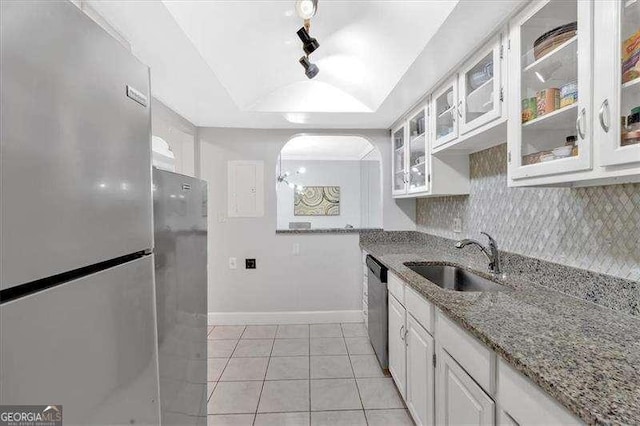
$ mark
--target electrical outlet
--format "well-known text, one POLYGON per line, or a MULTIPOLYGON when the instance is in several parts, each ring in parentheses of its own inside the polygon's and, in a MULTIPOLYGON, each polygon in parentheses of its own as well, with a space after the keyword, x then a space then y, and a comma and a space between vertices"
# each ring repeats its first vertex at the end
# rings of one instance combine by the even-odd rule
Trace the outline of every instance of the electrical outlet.
POLYGON ((234 257, 230 257, 229 260, 229 269, 237 269, 237 259, 234 257))
POLYGON ((457 217, 453 219, 453 232, 456 233, 461 233, 462 231, 462 219, 459 217, 457 217))
POLYGON ((300 254, 300 247, 299 243, 294 243, 292 249, 292 254, 296 256, 300 254))
POLYGON ((256 269, 256 259, 245 259, 245 269, 256 269))

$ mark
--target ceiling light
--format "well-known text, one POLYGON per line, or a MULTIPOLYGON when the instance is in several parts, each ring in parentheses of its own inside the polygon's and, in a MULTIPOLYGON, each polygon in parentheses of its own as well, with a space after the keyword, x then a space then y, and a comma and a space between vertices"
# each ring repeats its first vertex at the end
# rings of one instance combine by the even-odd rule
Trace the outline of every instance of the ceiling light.
POLYGON ((303 56, 304 57, 301 57, 299 61, 301 65, 305 68, 305 74, 309 79, 313 79, 318 73, 319 69, 315 64, 311 63, 307 57, 303 56))
POLYGON ((319 46, 318 41, 314 38, 310 36, 305 27, 301 27, 297 32, 297 34, 301 40, 303 44, 303 50, 307 56, 314 52, 319 46))
POLYGON ((317 0, 296 0, 295 7, 296 11, 300 18, 305 19, 309 19, 314 16, 317 10, 317 0))

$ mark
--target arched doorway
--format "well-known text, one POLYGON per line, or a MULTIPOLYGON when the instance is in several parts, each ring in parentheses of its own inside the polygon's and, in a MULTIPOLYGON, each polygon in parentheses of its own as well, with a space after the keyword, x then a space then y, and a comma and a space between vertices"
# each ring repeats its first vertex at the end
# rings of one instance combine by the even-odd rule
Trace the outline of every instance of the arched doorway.
POLYGON ((287 142, 280 152, 276 169, 277 229, 349 229, 382 228, 381 166, 381 155, 377 148, 366 139, 360 136, 316 135, 295 136, 287 142))

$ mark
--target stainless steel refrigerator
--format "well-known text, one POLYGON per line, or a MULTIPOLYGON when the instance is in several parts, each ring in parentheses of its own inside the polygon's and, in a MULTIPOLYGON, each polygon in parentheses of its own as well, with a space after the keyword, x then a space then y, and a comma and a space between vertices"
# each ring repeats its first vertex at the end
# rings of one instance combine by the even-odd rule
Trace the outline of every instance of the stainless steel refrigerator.
POLYGON ((155 241, 154 249, 158 327, 160 394, 163 425, 207 425, 207 269, 207 189, 206 182, 179 174, 153 168, 153 198, 155 241))
POLYGON ((1 214, 0 299, 0 404, 63 404, 63 424, 159 424, 159 402, 156 323, 155 317, 150 141, 149 69, 70 2, 2 2, 1 6, 1 160, 0 193, 1 214))

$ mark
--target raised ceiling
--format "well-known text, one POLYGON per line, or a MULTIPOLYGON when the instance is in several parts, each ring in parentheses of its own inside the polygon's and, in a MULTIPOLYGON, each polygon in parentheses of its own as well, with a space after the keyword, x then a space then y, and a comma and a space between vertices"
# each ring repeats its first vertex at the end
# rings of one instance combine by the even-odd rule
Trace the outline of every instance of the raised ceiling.
MULTIPOLYGON (((345 161, 360 160, 375 149, 369 141, 364 138, 355 136, 299 136, 288 141, 281 151, 282 160, 324 160, 345 161)), ((373 155, 373 159, 378 158, 373 155)))
POLYGON ((307 80, 297 60, 303 54, 295 32, 302 23, 293 12, 294 0, 262 1, 167 1, 83 0, 83 4, 98 14, 130 44, 132 52, 151 69, 151 94, 197 126, 206 127, 289 128, 387 128, 413 105, 467 55, 475 49, 521 4, 523 0, 422 0, 364 1, 320 0, 318 12, 312 21, 312 34, 322 45, 311 57, 320 66, 320 74, 312 81, 307 80))
POLYGON ((163 0, 164 4, 225 88, 240 110, 268 112, 371 112, 376 110, 450 13, 458 0, 440 0, 436 2, 412 1, 356 1, 320 0, 317 15, 312 20, 311 33, 320 43, 320 48, 310 56, 319 67, 320 73, 314 80, 307 80, 298 61, 302 54, 301 43, 296 34, 303 22, 294 12, 294 1, 175 1, 163 0))

